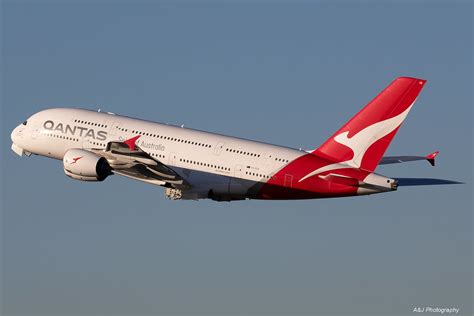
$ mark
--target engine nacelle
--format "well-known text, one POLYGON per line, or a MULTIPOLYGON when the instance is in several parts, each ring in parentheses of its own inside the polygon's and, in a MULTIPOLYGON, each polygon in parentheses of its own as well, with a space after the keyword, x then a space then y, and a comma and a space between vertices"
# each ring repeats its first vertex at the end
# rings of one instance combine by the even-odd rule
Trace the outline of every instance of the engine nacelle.
POLYGON ((66 175, 74 179, 84 181, 102 181, 111 174, 111 168, 106 159, 86 150, 80 149, 70 149, 64 154, 63 161, 64 171, 66 175))

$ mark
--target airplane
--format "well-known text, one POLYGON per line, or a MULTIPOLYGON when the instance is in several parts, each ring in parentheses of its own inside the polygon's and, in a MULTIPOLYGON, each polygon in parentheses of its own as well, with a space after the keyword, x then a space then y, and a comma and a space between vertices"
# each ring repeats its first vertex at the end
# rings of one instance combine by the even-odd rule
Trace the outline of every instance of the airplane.
POLYGON ((398 77, 318 148, 307 151, 229 136, 123 116, 108 112, 71 108, 58 108, 46 109, 34 114, 11 132, 12 150, 20 156, 38 155, 62 160, 65 174, 73 179, 85 181, 102 181, 114 174, 164 187, 164 194, 171 200, 190 200, 209 199, 220 201, 259 199, 264 200, 285 200, 345 197, 395 191, 401 185, 449 184, 460 183, 443 179, 391 178, 375 173, 375 169, 380 165, 425 160, 434 166, 438 150, 426 156, 383 156, 386 150, 413 106, 427 80, 407 77, 398 77))

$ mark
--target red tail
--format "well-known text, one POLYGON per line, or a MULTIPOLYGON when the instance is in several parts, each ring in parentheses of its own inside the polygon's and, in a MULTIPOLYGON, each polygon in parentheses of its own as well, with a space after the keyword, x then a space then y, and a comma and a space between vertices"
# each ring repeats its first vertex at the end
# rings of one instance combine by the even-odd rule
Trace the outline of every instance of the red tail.
POLYGON ((404 77, 400 77, 395 80, 350 120, 313 153, 336 162, 342 162, 371 172, 374 171, 383 155, 411 108, 424 85, 426 80, 404 77))

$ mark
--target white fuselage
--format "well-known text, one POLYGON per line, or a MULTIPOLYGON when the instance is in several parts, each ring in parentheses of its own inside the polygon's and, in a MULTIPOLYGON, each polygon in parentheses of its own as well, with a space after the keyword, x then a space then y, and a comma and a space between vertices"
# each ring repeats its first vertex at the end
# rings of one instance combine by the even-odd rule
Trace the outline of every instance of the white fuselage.
POLYGON ((138 135, 141 135, 136 144, 155 159, 172 168, 189 183, 204 195, 210 190, 243 194, 251 187, 267 181, 279 170, 293 160, 307 153, 294 149, 228 136, 132 118, 113 114, 80 109, 59 108, 45 110, 35 114, 28 119, 26 125, 19 125, 12 133, 13 145, 26 152, 62 160, 65 152, 72 148, 91 149, 105 149, 108 142, 115 141, 123 141, 138 135))

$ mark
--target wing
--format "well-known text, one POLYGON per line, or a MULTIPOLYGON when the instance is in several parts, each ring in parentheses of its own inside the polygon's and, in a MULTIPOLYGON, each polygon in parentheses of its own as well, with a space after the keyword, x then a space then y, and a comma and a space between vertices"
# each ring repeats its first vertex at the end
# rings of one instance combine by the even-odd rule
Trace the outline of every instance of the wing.
POLYGON ((379 165, 398 163, 413 161, 426 160, 433 166, 435 165, 435 159, 438 154, 439 154, 439 150, 434 152, 426 156, 390 156, 382 157, 381 162, 380 160, 379 165))
POLYGON ((108 143, 105 150, 93 149, 89 149, 94 153, 107 159, 113 173, 125 176, 134 179, 157 185, 179 188, 189 187, 189 184, 178 174, 172 169, 151 156, 135 144, 140 135, 123 142, 114 141, 108 143))

